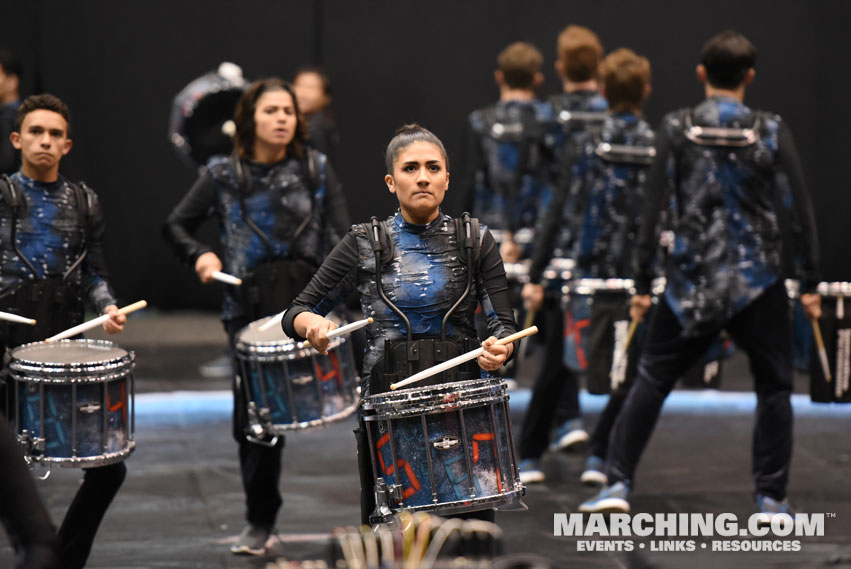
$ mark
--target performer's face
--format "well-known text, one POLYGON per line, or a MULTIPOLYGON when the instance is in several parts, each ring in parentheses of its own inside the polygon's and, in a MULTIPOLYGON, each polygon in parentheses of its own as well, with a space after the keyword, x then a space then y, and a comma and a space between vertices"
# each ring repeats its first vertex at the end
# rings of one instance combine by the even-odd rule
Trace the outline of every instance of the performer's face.
POLYGON ((10 137, 13 146, 20 151, 26 174, 28 170, 41 173, 58 170, 59 162, 70 150, 72 146, 72 142, 68 135, 68 126, 64 117, 59 113, 45 109, 36 109, 25 116, 21 126, 21 132, 14 132, 10 137))
POLYGON ((319 74, 312 72, 303 72, 296 77, 293 83, 293 88, 301 111, 303 115, 310 115, 319 111, 330 103, 330 99, 325 92, 323 81, 319 74))
POLYGON ((297 118, 292 96, 285 90, 274 90, 262 94, 258 99, 255 105, 255 143, 276 147, 286 147, 294 138, 297 125, 297 118))
POLYGON ((449 175, 443 155, 438 147, 429 142, 417 141, 402 149, 395 158, 393 171, 393 175, 386 175, 385 181, 391 193, 396 194, 404 217, 409 221, 420 223, 427 223, 435 218, 449 184, 449 175))

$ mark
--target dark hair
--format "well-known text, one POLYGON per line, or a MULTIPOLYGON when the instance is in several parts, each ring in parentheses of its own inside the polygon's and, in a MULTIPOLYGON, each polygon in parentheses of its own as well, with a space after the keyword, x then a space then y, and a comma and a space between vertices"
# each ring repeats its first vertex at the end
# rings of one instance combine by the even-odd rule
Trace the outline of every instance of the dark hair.
POLYGON ((234 139, 234 150, 239 157, 245 159, 252 159, 256 134, 256 124, 254 118, 257 100, 265 93, 275 91, 286 91, 292 98, 297 120, 297 124, 293 139, 290 143, 287 150, 292 152, 297 157, 303 156, 305 142, 307 138, 306 127, 291 85, 287 82, 279 78, 273 77, 253 82, 237 102, 234 114, 234 121, 236 128, 234 139))
POLYGON ((392 175, 395 160, 399 153, 405 148, 416 142, 427 142, 436 146, 442 154, 448 171, 449 165, 448 156, 444 146, 440 139, 430 131, 415 123, 410 123, 399 128, 387 146, 385 154, 385 161, 387 173, 392 175))
POLYGON ((21 78, 22 74, 22 67, 20 61, 13 52, 7 49, 0 49, 0 66, 6 75, 15 75, 21 78))
POLYGON ((45 93, 27 97, 21 104, 17 111, 15 123, 15 131, 20 132, 26 115, 37 110, 47 110, 55 112, 61 115, 66 122, 66 137, 70 137, 71 125, 70 111, 68 107, 64 102, 54 95, 45 93))
POLYGON ((626 48, 620 48, 607 55, 601 63, 599 73, 601 82, 605 88, 606 98, 611 109, 616 112, 640 112, 646 88, 650 81, 651 70, 649 61, 626 48))
POLYGON ((535 76, 540 70, 543 60, 543 56, 537 48, 527 42, 515 42, 506 47, 498 56, 497 61, 499 69, 502 73, 505 82, 508 87, 514 89, 530 89, 534 87, 535 76))
POLYGON ((557 51, 558 59, 563 63, 565 74, 570 81, 577 82, 584 82, 595 78, 598 66, 603 53, 603 47, 597 35, 585 26, 570 25, 561 32, 557 41, 557 51))
POLYGON ((319 77, 323 87, 324 94, 330 98, 332 95, 332 83, 330 78, 321 66, 307 65, 299 68, 298 69, 294 76, 293 83, 297 77, 302 74, 314 74, 319 77))
POLYGON ((700 60, 706 71, 708 81, 711 86, 723 89, 734 89, 740 86, 745 79, 749 70, 755 66, 757 53, 755 46, 743 35, 732 30, 726 30, 712 37, 703 47, 700 60))

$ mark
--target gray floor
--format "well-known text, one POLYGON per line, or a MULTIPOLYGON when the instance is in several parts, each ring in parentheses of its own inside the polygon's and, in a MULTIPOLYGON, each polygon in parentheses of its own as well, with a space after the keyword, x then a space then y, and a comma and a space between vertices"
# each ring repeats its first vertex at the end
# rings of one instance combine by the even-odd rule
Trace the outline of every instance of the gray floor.
MULTIPOLYGON (((137 450, 128 460, 129 476, 101 528, 89 565, 93 568, 182 568, 261 567, 282 558, 300 561, 325 558, 331 529, 355 524, 360 517, 351 419, 322 430, 288 436, 283 481, 285 504, 278 521, 278 538, 268 558, 233 557, 226 549, 242 525, 243 499, 236 458, 225 411, 203 416, 174 414, 171 420, 141 421, 137 430, 137 450)), ((553 536, 554 513, 571 513, 590 492, 577 483, 582 458, 578 455, 548 453, 543 462, 548 481, 529 487, 526 498, 527 512, 499 512, 497 521, 504 531, 504 549, 507 554, 532 553, 548 559, 555 567, 645 567, 698 569, 704 567, 820 567, 830 564, 851 565, 851 413, 826 410, 798 414, 790 496, 799 512, 826 513, 824 537, 800 537, 800 552, 755 553, 709 552, 699 546, 718 538, 696 539, 697 551, 687 553, 651 552, 651 539, 634 538, 636 552, 579 552, 578 538, 553 536)), ((707 411, 676 407, 664 414, 641 464, 632 503, 635 512, 694 513, 734 513, 743 521, 752 511, 749 460, 751 413, 707 411)), ((203 376, 198 367, 224 353, 224 336, 214 315, 184 314, 158 315, 150 313, 133 321, 118 343, 137 352, 137 383, 140 393, 180 391, 174 398, 186 402, 228 389, 227 378, 203 376)), ((79 471, 59 469, 38 485, 55 521, 61 520, 79 477, 79 471)), ((749 389, 745 359, 737 355, 725 368, 725 391, 749 389)), ((518 431, 536 359, 533 355, 520 375, 513 420, 518 431)), ((0 535, 0 567, 12 567, 12 555, 4 535, 0 535)), ((594 415, 585 417, 593 425, 594 415)))

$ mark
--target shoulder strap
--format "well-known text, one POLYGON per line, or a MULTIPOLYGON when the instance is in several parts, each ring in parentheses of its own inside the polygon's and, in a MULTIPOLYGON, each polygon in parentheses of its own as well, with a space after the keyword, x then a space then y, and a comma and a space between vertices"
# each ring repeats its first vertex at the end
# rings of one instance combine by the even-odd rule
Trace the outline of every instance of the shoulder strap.
POLYGON ((0 191, 2 194, 4 199, 9 206, 15 219, 18 216, 22 205, 21 201, 22 197, 15 181, 5 173, 0 176, 0 191))
POLYGON ((468 251, 472 251, 473 256, 472 260, 475 266, 480 258, 481 247, 480 228, 479 219, 471 217, 469 213, 464 212, 461 217, 454 219, 456 234, 456 239, 459 252, 459 258, 466 264, 468 251), (467 229, 468 223, 470 228, 469 235, 467 229))
POLYGON ((361 224, 362 229, 365 231, 370 242, 373 252, 383 265, 390 263, 395 256, 393 242, 389 235, 385 222, 373 216, 369 223, 365 223, 361 224))

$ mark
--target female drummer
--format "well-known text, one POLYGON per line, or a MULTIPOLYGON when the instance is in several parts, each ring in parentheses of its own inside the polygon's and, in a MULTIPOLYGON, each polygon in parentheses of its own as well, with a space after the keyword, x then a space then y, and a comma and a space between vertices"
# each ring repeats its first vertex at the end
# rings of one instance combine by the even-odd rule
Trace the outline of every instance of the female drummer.
MULTIPOLYGON (((367 329, 367 345, 363 369, 365 396, 387 390, 389 383, 411 375, 429 364, 427 349, 416 350, 420 357, 414 362, 407 355, 419 340, 441 341, 447 352, 455 354, 483 345, 484 353, 468 367, 452 370, 437 380, 448 381, 479 378, 482 370, 493 371, 502 366, 513 351, 513 345, 495 345, 496 339, 516 332, 502 260, 491 234, 468 217, 457 221, 439 209, 449 185, 448 157, 442 143, 433 133, 417 125, 406 125, 399 130, 386 148, 386 186, 399 200, 399 211, 382 222, 373 217, 373 222, 354 226, 334 249, 287 312, 282 325, 289 337, 306 338, 322 353, 330 346, 326 335, 336 325, 323 317, 337 300, 356 288, 360 292, 363 315, 375 319, 367 329), (479 303, 483 309, 491 337, 479 344, 474 325, 474 313, 479 303)), ((358 436, 363 521, 367 523, 374 506, 372 469, 365 435, 358 436)), ((492 518, 492 510, 475 517, 492 518)))
MULTIPOLYGON (((236 126, 233 156, 213 156, 194 185, 170 215, 164 227, 164 236, 182 260, 192 265, 203 283, 211 283, 214 272, 223 270, 244 280, 242 286, 225 288, 222 316, 233 360, 235 335, 252 320, 279 312, 304 287, 326 254, 348 229, 349 221, 342 190, 325 155, 305 147, 305 130, 291 85, 272 77, 252 84, 237 103, 234 119, 236 126), (224 263, 209 246, 193 237, 200 224, 212 216, 217 217, 224 254, 224 263)), ((239 446, 239 456, 247 508, 247 524, 231 552, 238 554, 262 555, 283 501, 279 491, 283 436, 273 445, 247 441, 247 403, 235 375, 233 385, 234 398, 233 435, 239 446)))

